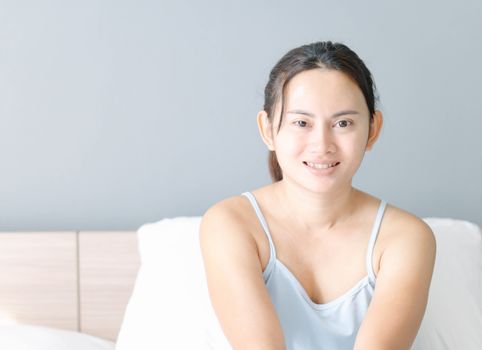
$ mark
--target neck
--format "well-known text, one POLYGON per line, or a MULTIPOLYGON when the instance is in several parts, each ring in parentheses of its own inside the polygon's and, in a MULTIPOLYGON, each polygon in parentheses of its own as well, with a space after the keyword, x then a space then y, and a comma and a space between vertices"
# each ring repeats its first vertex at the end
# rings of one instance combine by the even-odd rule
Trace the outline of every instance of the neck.
POLYGON ((314 193, 289 182, 283 179, 275 185, 275 193, 285 215, 293 220, 296 226, 301 228, 310 235, 322 235, 342 224, 350 217, 354 210, 357 191, 350 185, 328 193, 314 193))

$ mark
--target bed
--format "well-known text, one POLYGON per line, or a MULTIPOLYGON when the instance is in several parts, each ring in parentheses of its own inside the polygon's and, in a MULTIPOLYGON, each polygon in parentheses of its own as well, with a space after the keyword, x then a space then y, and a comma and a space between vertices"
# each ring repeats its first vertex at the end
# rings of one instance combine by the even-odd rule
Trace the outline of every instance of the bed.
MULTIPOLYGON (((140 262, 135 231, 68 231, 66 232, 0 232, 0 342, 12 334, 27 340, 29 336, 38 345, 39 334, 49 333, 50 338, 74 338, 77 343, 90 340, 94 343, 102 343, 107 350, 109 343, 113 349, 120 328, 127 303, 131 295, 140 262), (30 325, 30 327, 18 327, 18 325, 30 325)), ((9 337, 8 342, 15 341, 9 337)))
MULTIPOLYGON (((174 217, 143 225, 135 231, 0 232, 0 350, 106 350, 178 349, 232 350, 223 333, 210 303, 198 240, 201 217, 174 217)), ((423 218, 433 230, 437 243, 437 257, 426 312, 412 350, 482 350, 482 233, 478 226, 467 221, 444 218, 423 218)))

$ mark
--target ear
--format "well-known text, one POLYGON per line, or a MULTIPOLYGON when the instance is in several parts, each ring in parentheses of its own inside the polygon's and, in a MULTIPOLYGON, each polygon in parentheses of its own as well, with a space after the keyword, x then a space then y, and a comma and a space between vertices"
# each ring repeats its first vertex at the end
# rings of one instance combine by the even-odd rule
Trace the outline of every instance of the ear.
POLYGON ((269 150, 273 151, 275 150, 274 145, 273 137, 272 124, 268 118, 266 111, 262 110, 257 115, 257 122, 260 134, 264 143, 265 143, 269 150))
POLYGON ((366 151, 370 151, 377 140, 380 134, 380 132, 382 128, 383 123, 383 119, 382 112, 378 110, 377 109, 373 115, 373 119, 370 122, 370 126, 368 139, 366 149, 366 151))

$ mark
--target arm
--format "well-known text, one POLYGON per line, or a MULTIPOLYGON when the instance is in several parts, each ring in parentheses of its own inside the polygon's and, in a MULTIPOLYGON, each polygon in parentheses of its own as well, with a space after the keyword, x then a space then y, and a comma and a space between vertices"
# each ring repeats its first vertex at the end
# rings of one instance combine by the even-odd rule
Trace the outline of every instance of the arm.
POLYGON ((400 224, 396 239, 384 251, 381 260, 374 295, 365 317, 360 327, 353 350, 409 350, 416 336, 424 315, 428 299, 428 294, 435 261, 436 249, 436 244, 434 236, 428 225, 418 218, 411 218, 408 223, 400 224))
POLYGON ((261 264, 258 255, 257 245, 251 234, 243 227, 243 223, 234 211, 218 203, 205 213, 201 222, 200 231, 200 242, 210 299, 223 331, 228 341, 235 350, 262 350, 280 350, 285 349, 284 340, 281 326, 263 280, 261 264))

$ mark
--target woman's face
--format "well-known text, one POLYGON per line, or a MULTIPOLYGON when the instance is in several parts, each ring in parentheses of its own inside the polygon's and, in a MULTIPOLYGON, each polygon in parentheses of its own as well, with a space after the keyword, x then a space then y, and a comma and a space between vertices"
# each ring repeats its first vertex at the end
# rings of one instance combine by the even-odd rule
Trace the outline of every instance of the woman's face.
POLYGON ((279 133, 275 134, 279 124, 280 102, 276 108, 273 135, 273 144, 280 166, 283 171, 283 178, 295 182, 316 192, 327 192, 343 186, 351 186, 352 178, 360 165, 367 147, 367 142, 369 134, 369 111, 362 93, 358 86, 342 72, 328 69, 314 69, 299 73, 290 80, 285 89, 285 100, 284 115, 279 133))

